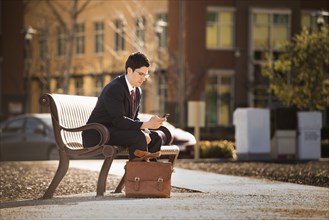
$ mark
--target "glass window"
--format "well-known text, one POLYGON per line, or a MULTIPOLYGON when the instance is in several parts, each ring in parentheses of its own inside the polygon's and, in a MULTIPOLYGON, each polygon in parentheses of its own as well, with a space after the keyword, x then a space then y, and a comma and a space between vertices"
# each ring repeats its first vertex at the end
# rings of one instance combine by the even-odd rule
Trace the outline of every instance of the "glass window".
POLYGON ((219 37, 218 36, 218 32, 217 17, 217 13, 213 12, 208 12, 207 28, 206 33, 207 48, 216 48, 219 43, 218 42, 219 37))
POLYGON ((289 22, 289 18, 287 14, 274 14, 273 17, 272 39, 272 40, 271 44, 274 50, 275 49, 280 49, 280 47, 281 43, 287 41, 289 37, 289 27, 290 29, 289 22))
POLYGON ((3 130, 4 133, 19 133, 23 131, 23 129, 24 119, 18 119, 16 120, 10 121, 7 125, 3 130))
POLYGON ((138 17, 136 20, 135 26, 136 30, 136 40, 137 48, 144 48, 145 46, 145 28, 146 22, 144 17, 138 17))
MULTIPOLYGON (((318 14, 317 16, 317 11, 303 11, 301 17, 301 26, 302 28, 306 28, 310 31, 315 31, 319 29, 319 24, 318 26, 317 21, 319 18, 318 14)), ((324 23, 328 24, 329 22, 329 17, 327 16, 322 16, 324 23)))
POLYGON ((156 32, 158 39, 158 47, 163 48, 167 48, 168 45, 167 44, 168 26, 168 18, 167 14, 159 14, 157 15, 156 24, 156 32))
POLYGON ((58 77, 56 79, 56 89, 57 93, 62 93, 63 92, 62 83, 62 78, 58 77))
POLYGON ((41 122, 37 120, 32 118, 28 118, 26 121, 25 128, 25 133, 30 134, 36 133, 40 133, 44 132, 44 126, 41 122))
POLYGON ((217 112, 217 88, 216 90, 217 84, 217 76, 208 76, 206 86, 206 100, 207 124, 210 125, 217 125, 217 117, 218 119, 217 112))
POLYGON ((124 36, 125 38, 124 25, 123 20, 119 19, 118 19, 114 21, 115 25, 115 50, 118 51, 122 51, 125 49, 125 45, 124 36))
POLYGON ((63 56, 65 52, 65 44, 66 38, 64 30, 64 28, 59 26, 58 28, 57 26, 57 55, 59 56, 63 56))
POLYGON ((75 87, 76 95, 83 95, 83 78, 81 77, 77 77, 79 78, 75 78, 75 87))
POLYGON ((309 30, 311 30, 312 24, 312 18, 311 14, 303 14, 301 18, 301 27, 304 27, 308 29, 309 30))
POLYGON ((208 8, 207 13, 206 37, 206 44, 207 48, 218 48, 229 49, 234 47, 234 13, 232 9, 216 8, 208 8))
POLYGON ((75 42, 76 54, 78 54, 80 55, 85 53, 85 28, 84 24, 77 24, 75 27, 75 42))
POLYGON ((220 13, 221 26, 220 27, 220 46, 223 48, 232 48, 233 46, 233 14, 230 12, 224 12, 220 13))
POLYGON ((47 30, 43 30, 40 32, 39 43, 39 55, 42 60, 43 60, 47 59, 48 53, 48 42, 47 38, 48 40, 48 35, 46 31, 47 30))
POLYGON ((207 125, 211 126, 215 126, 219 125, 224 126, 228 126, 232 124, 232 113, 233 99, 232 95, 233 89, 233 77, 232 73, 230 74, 218 71, 214 74, 208 74, 206 85, 206 103, 207 121, 207 125))
POLYGON ((277 99, 269 92, 268 87, 269 82, 268 82, 267 78, 263 77, 261 66, 265 61, 269 52, 275 60, 282 52, 280 49, 282 43, 290 39, 290 22, 291 16, 289 10, 280 12, 268 10, 254 10, 252 14, 252 41, 251 54, 253 54, 252 65, 250 74, 252 81, 252 90, 251 97, 252 103, 250 103, 250 106, 257 107, 267 107, 271 106, 273 102, 277 102, 277 99))
POLYGON ((95 78, 95 82, 94 80, 95 84, 95 96, 101 95, 100 94, 101 92, 104 84, 103 83, 103 78, 102 76, 98 76, 96 77, 95 78))
POLYGON ((95 53, 103 53, 104 51, 104 22, 95 22, 94 25, 94 49, 95 53))
POLYGON ((268 47, 269 31, 269 15, 264 13, 258 13, 253 15, 253 22, 254 22, 252 27, 254 28, 252 30, 253 34, 253 42, 254 48, 256 48, 263 49, 268 47))

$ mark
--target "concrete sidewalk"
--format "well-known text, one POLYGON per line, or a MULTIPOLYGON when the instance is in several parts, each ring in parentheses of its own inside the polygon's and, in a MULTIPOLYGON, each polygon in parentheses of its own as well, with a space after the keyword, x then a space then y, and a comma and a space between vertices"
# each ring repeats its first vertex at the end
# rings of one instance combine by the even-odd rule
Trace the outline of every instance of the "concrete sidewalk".
MULTIPOLYGON (((35 200, 1 203, 1 219, 126 219, 329 219, 329 188, 292 184, 253 178, 222 175, 176 168, 172 178, 172 186, 186 188, 201 191, 197 193, 172 193, 171 199, 139 199, 125 198, 125 194, 112 194, 108 191, 103 198, 96 198, 94 193, 65 196, 47 200, 35 200)), ((103 161, 95 160, 93 161, 72 161, 70 167, 93 170, 99 170, 103 161)), ((125 160, 115 160, 110 170, 110 174, 123 175, 125 160)))

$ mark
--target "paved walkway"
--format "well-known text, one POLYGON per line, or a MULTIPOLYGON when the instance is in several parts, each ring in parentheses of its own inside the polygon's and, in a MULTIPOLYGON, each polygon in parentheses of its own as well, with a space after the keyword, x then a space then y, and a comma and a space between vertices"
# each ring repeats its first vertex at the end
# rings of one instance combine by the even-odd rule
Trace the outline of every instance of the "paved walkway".
MULTIPOLYGON (((103 198, 96 198, 94 193, 65 196, 48 200, 20 201, 1 204, 1 220, 14 219, 203 219, 325 219, 329 219, 329 188, 300 185, 260 179, 222 175, 176 168, 172 178, 172 186, 187 188, 200 191, 200 193, 172 193, 171 199, 139 199, 125 198, 124 194, 112 194, 108 192, 103 198)), ((102 161, 72 161, 71 167, 94 170, 99 170, 102 161)), ((122 175, 125 161, 115 160, 110 170, 110 174, 122 175)))

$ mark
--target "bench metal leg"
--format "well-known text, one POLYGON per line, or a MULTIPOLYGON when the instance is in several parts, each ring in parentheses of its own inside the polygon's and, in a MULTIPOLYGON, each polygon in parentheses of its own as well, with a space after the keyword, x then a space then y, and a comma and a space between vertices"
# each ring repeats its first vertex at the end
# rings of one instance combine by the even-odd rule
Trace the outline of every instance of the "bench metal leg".
POLYGON ((97 196, 104 196, 104 192, 106 191, 106 183, 108 174, 114 158, 113 156, 109 157, 106 157, 103 163, 99 176, 97 186, 97 196))
POLYGON ((68 156, 64 153, 63 152, 59 152, 59 154, 60 158, 58 167, 54 177, 53 178, 49 186, 43 196, 42 199, 49 199, 53 197, 54 192, 63 178, 66 174, 69 166, 69 160, 68 156))

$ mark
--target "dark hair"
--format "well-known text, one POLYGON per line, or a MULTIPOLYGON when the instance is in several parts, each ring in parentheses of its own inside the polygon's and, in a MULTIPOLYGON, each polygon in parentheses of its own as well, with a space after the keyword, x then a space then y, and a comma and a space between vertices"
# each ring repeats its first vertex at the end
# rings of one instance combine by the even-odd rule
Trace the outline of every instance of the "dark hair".
POLYGON ((147 57, 143 53, 139 52, 135 52, 130 55, 127 60, 125 66, 126 74, 127 72, 128 67, 132 68, 133 72, 136 69, 143 67, 143 66, 148 67, 150 66, 150 63, 147 57))

